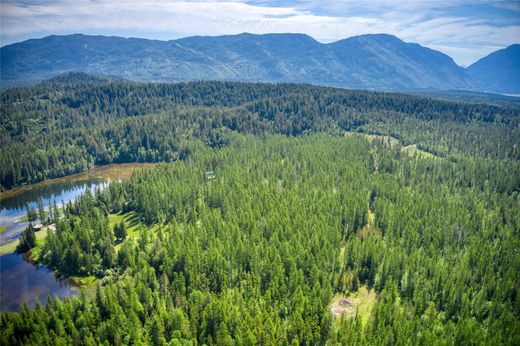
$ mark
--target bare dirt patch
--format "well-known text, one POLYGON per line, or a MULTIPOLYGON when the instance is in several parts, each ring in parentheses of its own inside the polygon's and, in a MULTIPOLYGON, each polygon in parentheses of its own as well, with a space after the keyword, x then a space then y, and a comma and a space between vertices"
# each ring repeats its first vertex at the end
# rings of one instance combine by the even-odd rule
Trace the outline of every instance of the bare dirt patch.
POLYGON ((357 308, 357 306, 360 302, 358 298, 352 298, 341 296, 336 296, 333 301, 330 308, 332 313, 335 318, 349 318, 355 316, 357 308))
POLYGON ((371 316, 372 310, 377 299, 376 294, 374 290, 370 290, 365 286, 361 286, 358 291, 347 296, 343 295, 335 295, 330 305, 330 310, 334 318, 339 319, 348 318, 352 318, 356 316, 356 314, 360 317, 363 325, 367 323, 371 316))

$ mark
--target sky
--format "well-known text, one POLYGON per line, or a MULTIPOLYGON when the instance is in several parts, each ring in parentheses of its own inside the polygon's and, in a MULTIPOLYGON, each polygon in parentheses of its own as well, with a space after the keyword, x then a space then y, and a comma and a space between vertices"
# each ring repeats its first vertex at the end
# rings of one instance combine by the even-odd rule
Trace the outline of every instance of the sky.
POLYGON ((507 1, 497 0, 332 0, 326 1, 292 0, 179 1, 169 0, 1 0, 0 45, 10 44, 32 38, 39 38, 53 34, 60 35, 76 33, 169 40, 189 36, 235 34, 246 32, 259 34, 266 33, 306 33, 321 42, 326 43, 358 35, 373 33, 385 33, 394 35, 407 42, 413 42, 449 54, 459 65, 467 66, 491 52, 514 43, 520 43, 520 0, 507 1))

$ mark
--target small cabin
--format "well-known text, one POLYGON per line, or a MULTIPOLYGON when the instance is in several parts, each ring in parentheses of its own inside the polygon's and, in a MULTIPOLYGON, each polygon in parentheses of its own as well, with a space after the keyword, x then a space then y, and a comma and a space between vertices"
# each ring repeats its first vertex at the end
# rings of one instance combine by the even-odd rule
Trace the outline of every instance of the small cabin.
POLYGON ((206 174, 207 179, 210 180, 215 179, 216 175, 214 171, 207 171, 206 174))
POLYGON ((56 230, 56 226, 55 224, 51 224, 47 226, 45 226, 41 223, 36 223, 38 224, 34 224, 33 227, 34 231, 37 232, 46 229, 50 230, 53 232, 57 231, 56 230))

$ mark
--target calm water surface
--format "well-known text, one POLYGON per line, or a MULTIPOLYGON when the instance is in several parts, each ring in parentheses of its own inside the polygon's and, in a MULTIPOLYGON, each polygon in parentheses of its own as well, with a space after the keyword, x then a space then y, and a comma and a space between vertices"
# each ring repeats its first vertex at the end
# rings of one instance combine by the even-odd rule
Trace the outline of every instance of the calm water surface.
MULTIPOLYGON (((33 307, 37 300, 45 304, 48 295, 58 298, 62 298, 76 294, 69 280, 57 278, 54 273, 42 265, 34 263, 15 253, 11 253, 0 256, 0 311, 14 311, 20 308, 23 302, 33 307)), ((0 235, 0 245, 16 240, 27 226, 28 222, 20 221, 20 218, 26 215, 25 204, 36 207, 38 199, 42 199, 47 209, 55 200, 58 206, 73 200, 81 194, 88 188, 92 190, 105 187, 107 183, 101 180, 94 180, 80 182, 62 181, 49 184, 36 186, 15 196, 3 199, 0 203, 0 226, 8 226, 7 230, 0 235)))
MULTIPOLYGON (((7 230, 0 235, 0 246, 17 239, 29 223, 20 220, 26 213, 25 205, 37 208, 37 202, 41 197, 46 209, 55 201, 58 206, 73 200, 81 194, 88 188, 92 191, 106 187, 109 180, 116 181, 129 177, 134 169, 152 168, 155 164, 139 163, 132 163, 128 164, 116 164, 96 167, 89 171, 75 175, 32 185, 10 191, 0 196, 0 226, 7 226, 7 230)), ((22 256, 13 253, 0 256, 0 310, 17 310, 23 302, 33 306, 37 300, 45 304, 47 296, 62 298, 76 294, 71 281, 58 278, 45 266, 33 263, 22 256)))
POLYGON ((7 230, 0 236, 0 245, 10 242, 19 237, 21 233, 27 227, 28 223, 19 220, 26 215, 26 204, 36 209, 38 199, 42 199, 46 209, 55 201, 58 206, 73 200, 89 188, 93 191, 97 188, 106 186, 107 182, 96 180, 84 182, 72 182, 68 181, 60 182, 56 182, 46 185, 39 185, 29 190, 23 191, 17 195, 12 197, 6 198, 0 201, 0 226, 8 226, 7 230))
POLYGON ((43 305, 49 296, 57 298, 64 298, 68 296, 72 296, 76 294, 72 284, 69 280, 57 278, 53 273, 43 265, 33 264, 22 255, 13 253, 0 256, 0 310, 5 311, 17 311, 24 302, 32 308, 38 299, 43 305))

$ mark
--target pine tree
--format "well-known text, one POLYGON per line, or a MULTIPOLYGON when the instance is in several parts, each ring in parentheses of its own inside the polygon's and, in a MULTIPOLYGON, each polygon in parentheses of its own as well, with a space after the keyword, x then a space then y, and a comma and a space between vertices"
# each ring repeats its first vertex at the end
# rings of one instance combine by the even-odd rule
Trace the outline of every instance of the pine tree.
POLYGON ((40 220, 40 222, 44 223, 45 221, 45 217, 46 213, 45 212, 45 208, 44 203, 42 198, 39 198, 37 202, 38 208, 38 217, 40 220))
POLYGON ((113 229, 115 237, 119 239, 125 239, 127 236, 126 224, 125 224, 124 220, 121 220, 121 222, 114 225, 113 229))
POLYGON ((38 214, 35 208, 31 207, 27 204, 26 205, 27 218, 29 222, 33 222, 37 220, 38 216, 38 214))
POLYGON ((151 344, 159 346, 166 345, 166 340, 164 334, 164 327, 162 322, 159 317, 155 317, 152 323, 150 333, 151 344))
POLYGON ((16 252, 21 253, 27 252, 31 249, 36 246, 36 237, 34 229, 32 223, 29 223, 28 227, 25 229, 20 238, 19 244, 16 249, 16 252))

